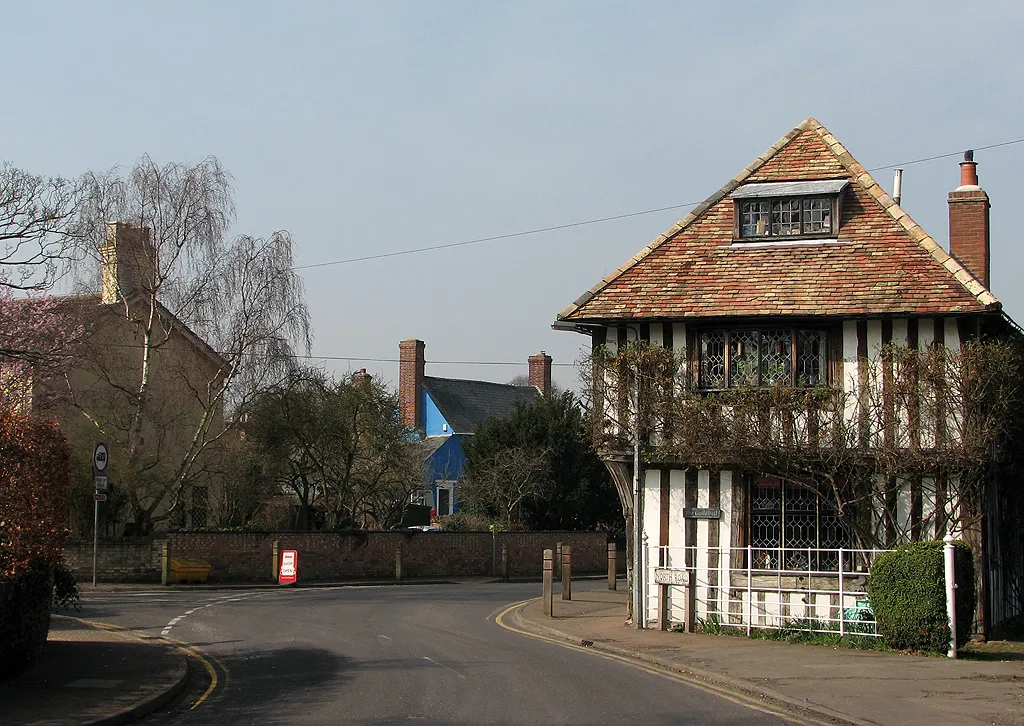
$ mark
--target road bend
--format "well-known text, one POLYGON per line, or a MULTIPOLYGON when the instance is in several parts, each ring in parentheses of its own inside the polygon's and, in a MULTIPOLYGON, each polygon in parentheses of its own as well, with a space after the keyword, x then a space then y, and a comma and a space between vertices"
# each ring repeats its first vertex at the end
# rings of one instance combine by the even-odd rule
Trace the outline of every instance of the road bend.
POLYGON ((511 603, 537 596, 537 584, 464 584, 209 591, 110 591, 84 594, 82 618, 129 628, 153 637, 162 636, 195 648, 215 670, 216 683, 194 708, 181 706, 146 719, 151 724, 480 724, 694 724, 784 724, 786 720, 698 688, 682 680, 610 658, 510 632, 495 624, 495 616, 511 603))

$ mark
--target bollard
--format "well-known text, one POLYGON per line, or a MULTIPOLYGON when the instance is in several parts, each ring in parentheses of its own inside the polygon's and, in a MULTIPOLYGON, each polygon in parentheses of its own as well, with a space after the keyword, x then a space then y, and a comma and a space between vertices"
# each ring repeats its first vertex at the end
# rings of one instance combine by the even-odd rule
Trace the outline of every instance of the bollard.
POLYGON ((272 582, 278 583, 280 559, 280 541, 275 539, 272 543, 272 582))
POLYGON ((564 545, 562 551, 561 573, 562 585, 562 600, 572 600, 572 579, 571 575, 572 563, 572 557, 571 546, 564 545))
POLYGON ((616 544, 613 542, 609 542, 607 547, 608 553, 608 589, 613 591, 617 589, 617 571, 616 544))
POLYGON ((958 657, 957 643, 956 610, 956 591, 957 585, 955 581, 955 558, 954 537, 948 533, 944 538, 944 574, 946 594, 947 616, 950 633, 950 639, 947 657, 954 659, 958 657))
POLYGON ((395 580, 399 582, 402 578, 402 555, 400 547, 396 550, 395 557, 395 580))
POLYGON ((560 565, 562 557, 563 542, 557 542, 556 547, 554 554, 557 565, 554 571, 554 579, 560 579, 560 565))
POLYGON ((169 542, 165 540, 161 545, 161 585, 167 585, 169 578, 169 542))
POLYGON ((501 548, 501 575, 503 580, 507 581, 509 577, 508 546, 503 544, 501 548))
POLYGON ((543 552, 543 604, 544 614, 549 617, 553 617, 553 553, 551 549, 545 549, 543 552))

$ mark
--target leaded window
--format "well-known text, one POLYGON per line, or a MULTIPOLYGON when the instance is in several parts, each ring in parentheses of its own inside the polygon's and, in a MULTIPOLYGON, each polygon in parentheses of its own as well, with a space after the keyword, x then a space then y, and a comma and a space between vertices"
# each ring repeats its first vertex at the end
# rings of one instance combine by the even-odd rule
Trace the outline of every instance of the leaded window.
POLYGON ((766 199, 745 199, 739 201, 739 237, 744 238, 758 238, 816 236, 826 236, 834 233, 833 220, 835 209, 835 197, 825 196, 821 197, 797 197, 766 199))
POLYGON ((827 384, 827 355, 826 334, 823 330, 780 328, 709 330, 699 332, 698 387, 706 389, 722 389, 744 387, 805 386, 818 386, 827 384))
POLYGON ((835 507, 828 499, 820 496, 810 487, 771 476, 761 476, 750 483, 750 522, 751 566, 756 569, 829 571, 838 569, 838 550, 850 546, 849 534, 839 517, 835 507))

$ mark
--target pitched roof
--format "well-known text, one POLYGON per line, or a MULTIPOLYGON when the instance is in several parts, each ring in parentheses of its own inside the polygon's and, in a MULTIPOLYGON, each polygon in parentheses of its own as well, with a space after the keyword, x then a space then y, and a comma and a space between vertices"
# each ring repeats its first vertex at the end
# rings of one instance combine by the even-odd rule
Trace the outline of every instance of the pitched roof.
POLYGON ((818 121, 808 118, 660 237, 562 311, 557 320, 571 321, 745 316, 832 316, 878 314, 946 314, 1000 310, 1000 301, 905 213, 839 142, 818 121), (729 196, 743 184, 813 181, 848 180, 837 238, 829 240, 763 243, 733 243, 734 202, 729 196))
POLYGON ((539 400, 541 393, 533 386, 518 386, 480 381, 423 377, 423 388, 428 393, 442 415, 456 433, 469 433, 489 417, 509 418, 516 403, 529 404, 539 400))

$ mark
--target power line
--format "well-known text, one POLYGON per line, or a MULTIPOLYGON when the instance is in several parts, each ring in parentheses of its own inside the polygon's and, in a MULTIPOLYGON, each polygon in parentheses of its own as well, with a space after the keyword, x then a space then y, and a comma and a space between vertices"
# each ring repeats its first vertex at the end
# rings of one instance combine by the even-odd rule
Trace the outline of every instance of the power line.
MULTIPOLYGON (((456 242, 338 260, 291 267, 292 270, 304 270, 403 256, 521 237, 548 232, 580 227, 678 209, 694 207, 705 201, 701 201, 668 206, 628 213, 498 235, 478 238, 456 242)), ((964 152, 962 150, 868 169, 868 172, 897 168, 958 156, 964 152)), ((1012 140, 974 148, 975 152, 1017 144, 1024 143, 1024 138, 1012 140)))
MULTIPOLYGON (((292 354, 287 357, 302 359, 333 361, 397 363, 402 362, 397 358, 374 358, 354 356, 332 356, 292 354)), ((456 360, 428 360, 429 365, 466 365, 489 366, 517 366, 526 365, 528 361, 478 361, 456 360)), ((577 363, 558 363, 552 362, 551 366, 575 367, 577 363)))

